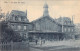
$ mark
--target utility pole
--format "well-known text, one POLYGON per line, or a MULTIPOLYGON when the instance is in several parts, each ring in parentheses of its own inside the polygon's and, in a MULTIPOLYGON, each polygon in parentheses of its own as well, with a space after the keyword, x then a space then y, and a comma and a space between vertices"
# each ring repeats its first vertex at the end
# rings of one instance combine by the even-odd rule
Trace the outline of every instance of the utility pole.
POLYGON ((63 31, 63 17, 61 17, 62 19, 62 33, 63 31))

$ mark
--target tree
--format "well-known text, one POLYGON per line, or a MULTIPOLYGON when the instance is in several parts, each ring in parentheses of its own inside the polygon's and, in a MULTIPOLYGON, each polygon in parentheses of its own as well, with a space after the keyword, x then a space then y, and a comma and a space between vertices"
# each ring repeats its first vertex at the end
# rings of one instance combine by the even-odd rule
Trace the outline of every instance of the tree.
POLYGON ((0 23, 1 27, 1 41, 4 42, 11 42, 9 41, 17 42, 22 41, 23 38, 21 37, 19 33, 14 31, 8 24, 8 22, 4 21, 3 21, 0 23))

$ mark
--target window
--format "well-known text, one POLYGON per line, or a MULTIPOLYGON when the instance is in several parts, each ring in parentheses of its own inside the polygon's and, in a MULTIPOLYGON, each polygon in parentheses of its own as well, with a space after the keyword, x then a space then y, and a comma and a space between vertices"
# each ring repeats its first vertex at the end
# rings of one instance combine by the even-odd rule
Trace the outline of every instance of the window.
POLYGON ((26 21, 26 17, 24 20, 26 21))
POLYGON ((21 21, 24 21, 24 18, 22 16, 21 21))
POLYGON ((19 21, 21 21, 21 17, 19 17, 19 21))
POLYGON ((70 28, 68 28, 68 32, 70 32, 70 28))
POLYGON ((21 28, 20 24, 18 27, 19 31, 21 28))
POLYGON ((71 25, 71 20, 70 23, 71 25))
POLYGON ((15 20, 18 21, 18 16, 15 16, 15 20))
POLYGON ((14 25, 12 25, 12 29, 14 29, 14 25))
POLYGON ((26 38, 26 34, 22 35, 25 37, 23 38, 26 38))
MULTIPOLYGON (((36 23, 36 30, 40 30, 40 26, 39 23, 36 23)), ((44 29, 46 28, 44 27, 43 27, 44 29)))
POLYGON ((15 21, 15 17, 12 17, 13 21, 15 21))
POLYGON ((15 20, 17 20, 17 17, 15 15, 15 20))
POLYGON ((14 18, 14 14, 12 14, 12 16, 11 20, 14 20, 15 16, 14 18))
POLYGON ((26 30, 26 26, 24 26, 24 30, 26 30))
POLYGON ((21 30, 24 30, 24 28, 22 24, 21 26, 21 30))
POLYGON ((72 33, 74 31, 72 28, 72 33))
POLYGON ((66 28, 64 28, 65 33, 66 32, 66 28))
POLYGON ((18 30, 18 26, 16 24, 15 26, 15 30, 18 30))
POLYGON ((65 24, 66 26, 67 22, 66 20, 64 24, 65 24))
POLYGON ((65 24, 66 22, 66 26, 68 22, 66 20, 65 24))

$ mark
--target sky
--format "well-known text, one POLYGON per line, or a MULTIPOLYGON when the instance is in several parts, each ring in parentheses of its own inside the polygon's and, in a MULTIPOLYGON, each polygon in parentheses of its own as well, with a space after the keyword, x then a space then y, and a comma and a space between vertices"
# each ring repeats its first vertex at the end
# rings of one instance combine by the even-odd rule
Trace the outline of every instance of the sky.
POLYGON ((49 13, 49 15, 54 19, 55 18, 59 18, 60 16, 63 17, 67 17, 72 18, 73 15, 74 19, 74 23, 80 23, 80 0, 0 0, 0 6, 2 10, 2 13, 6 13, 9 12, 10 14, 11 10, 18 10, 26 12, 27 9, 27 18, 28 18, 30 22, 41 17, 42 15, 43 17, 43 11, 44 11, 43 7, 45 3, 46 2, 47 2, 49 9, 48 7, 49 13))

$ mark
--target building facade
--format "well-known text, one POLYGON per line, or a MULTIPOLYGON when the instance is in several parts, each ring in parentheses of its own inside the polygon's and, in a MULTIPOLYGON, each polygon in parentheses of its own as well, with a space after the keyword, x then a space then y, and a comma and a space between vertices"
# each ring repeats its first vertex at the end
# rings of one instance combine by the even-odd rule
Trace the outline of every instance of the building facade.
POLYGON ((28 39, 28 36, 31 41, 36 38, 38 39, 41 38, 39 39, 53 40, 59 40, 68 39, 72 39, 74 36, 75 29, 74 28, 75 26, 73 21, 73 17, 72 16, 72 21, 70 18, 66 17, 60 17, 56 19, 53 19, 49 14, 48 8, 48 4, 46 3, 45 3, 43 8, 44 8, 43 14, 40 18, 35 20, 31 22, 29 22, 29 20, 27 18, 27 11, 25 12, 16 10, 12 10, 11 13, 7 13, 6 16, 6 21, 8 21, 10 26, 11 26, 11 28, 17 32, 19 32, 21 36, 25 37, 26 38, 27 37, 28 39))
POLYGON ((69 36, 74 37, 75 31, 75 26, 73 21, 73 17, 72 16, 72 20, 68 17, 61 17, 57 19, 57 22, 62 25, 62 32, 69 36))
POLYGON ((28 36, 28 30, 29 26, 28 28, 29 24, 30 24, 28 19, 27 18, 27 11, 25 12, 16 10, 12 10, 11 13, 7 13, 6 16, 6 21, 10 22, 8 23, 10 27, 11 26, 12 29, 17 32, 20 33, 21 36, 25 38, 29 37, 28 36))
POLYGON ((48 40, 54 39, 52 40, 63 40, 65 37, 65 39, 72 38, 74 35, 74 30, 75 32, 74 28, 75 26, 73 22, 73 18, 72 21, 70 18, 66 17, 61 17, 57 19, 55 19, 51 18, 49 14, 48 7, 47 3, 45 3, 43 9, 44 7, 43 16, 40 17, 40 18, 33 21, 31 23, 33 26, 32 31, 29 31, 29 37, 31 38, 32 36, 32 39, 38 38, 38 39, 40 38, 48 40))
POLYGON ((80 23, 76 23, 78 24, 75 24, 75 39, 80 39, 80 23))

